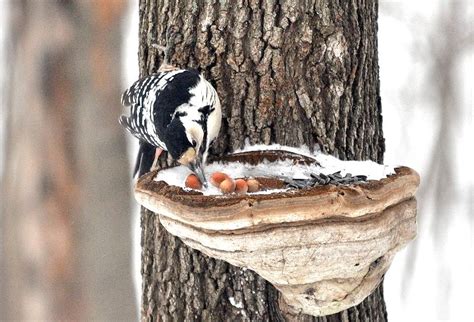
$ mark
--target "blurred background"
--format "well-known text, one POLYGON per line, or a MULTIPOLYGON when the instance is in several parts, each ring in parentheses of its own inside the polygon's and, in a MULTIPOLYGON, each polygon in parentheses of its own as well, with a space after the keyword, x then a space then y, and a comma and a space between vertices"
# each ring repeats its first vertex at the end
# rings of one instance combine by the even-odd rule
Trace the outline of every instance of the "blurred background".
MULTIPOLYGON (((116 122, 122 112, 119 99, 122 91, 138 77, 137 61, 138 9, 135 1, 119 0, 0 0, 0 320, 137 320, 140 289, 140 241, 137 209, 131 195, 131 165, 135 147, 116 122)), ((417 239, 397 256, 385 279, 385 297, 390 321, 467 321, 470 317, 474 268, 473 205, 474 165, 473 143, 474 6, 470 0, 392 1, 380 0, 379 47, 381 88, 386 146, 385 163, 412 167, 421 173, 422 183, 418 193, 419 223, 417 239)))

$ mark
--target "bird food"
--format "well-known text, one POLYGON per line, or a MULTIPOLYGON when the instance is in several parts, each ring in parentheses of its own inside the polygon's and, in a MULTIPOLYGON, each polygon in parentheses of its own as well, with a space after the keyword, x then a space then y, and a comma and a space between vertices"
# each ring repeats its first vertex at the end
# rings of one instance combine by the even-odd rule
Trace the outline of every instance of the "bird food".
MULTIPOLYGON (((259 192, 261 185, 259 181, 253 178, 246 179, 242 178, 233 179, 228 175, 222 172, 216 171, 210 177, 210 183, 214 186, 220 189, 223 194, 229 194, 234 193, 241 194, 245 194, 248 192, 259 192)), ((185 182, 185 186, 192 189, 199 190, 203 188, 202 184, 198 177, 194 174, 189 174, 186 178, 185 182)))
POLYGON ((194 174, 189 174, 191 175, 188 175, 185 182, 185 186, 189 188, 199 190, 202 188, 202 184, 198 177, 194 174))
POLYGON ((235 192, 239 194, 243 194, 247 193, 248 189, 248 182, 243 179, 238 179, 236 180, 235 181, 235 192))
POLYGON ((235 191, 235 181, 231 178, 225 178, 227 179, 223 180, 219 186, 220 190, 225 194, 232 193, 235 191))
POLYGON ((248 187, 248 191, 251 192, 256 192, 260 190, 260 185, 259 181, 258 181, 254 179, 249 179, 247 182, 248 187))
POLYGON ((210 180, 211 184, 212 184, 217 187, 219 187, 222 182, 223 181, 229 177, 228 175, 222 172, 215 172, 211 175, 210 180))
POLYGON ((315 187, 330 185, 336 186, 362 184, 381 179, 393 174, 395 169, 391 166, 382 165, 369 161, 343 161, 328 155, 317 152, 312 155, 307 151, 305 155, 290 151, 272 150, 270 145, 269 150, 247 151, 239 152, 218 157, 213 157, 205 166, 202 178, 198 176, 203 185, 199 190, 184 184, 191 170, 182 165, 161 170, 157 173, 155 181, 165 181, 168 185, 196 190, 193 194, 198 192, 205 196, 223 194, 230 198, 238 197, 247 194, 270 195, 282 193, 296 193, 300 190, 310 190, 315 187), (221 189, 221 183, 227 179, 232 179, 224 185, 224 189, 221 189), (238 179, 245 180, 247 188, 243 182, 239 183, 238 179), (203 180, 209 181, 207 186, 203 180))
MULTIPOLYGON (((331 174, 317 173, 311 173, 309 179, 304 179, 284 178, 283 180, 275 178, 267 178, 274 181, 282 181, 284 186, 289 189, 308 189, 316 186, 329 185, 339 185, 358 184, 367 182, 367 175, 353 175, 350 173, 346 173, 343 177, 340 170, 331 174)), ((243 179, 244 178, 233 179, 225 173, 216 171, 210 177, 210 183, 221 190, 221 192, 225 194, 236 193, 240 194, 253 193, 260 191, 263 185, 257 180, 253 178, 243 179)), ((185 184, 187 188, 198 190, 202 190, 202 184, 198 177, 194 174, 189 174, 186 179, 185 184)))
POLYGON ((292 188, 300 189, 314 187, 320 185, 326 185, 330 184, 337 185, 342 185, 362 183, 367 182, 367 175, 356 175, 354 176, 350 173, 346 173, 343 177, 340 170, 336 172, 331 174, 326 175, 323 173, 310 173, 311 179, 293 179, 285 180, 287 187, 292 188))

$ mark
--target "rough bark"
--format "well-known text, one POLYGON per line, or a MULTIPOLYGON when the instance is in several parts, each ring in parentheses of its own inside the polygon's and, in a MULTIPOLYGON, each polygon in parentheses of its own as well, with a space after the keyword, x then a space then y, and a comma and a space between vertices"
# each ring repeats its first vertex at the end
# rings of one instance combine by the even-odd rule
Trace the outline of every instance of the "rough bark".
MULTIPOLYGON (((203 2, 140 0, 140 34, 139 63, 142 76, 156 72, 163 58, 154 45, 169 45, 171 62, 177 66, 197 68, 215 85, 223 105, 223 124, 219 138, 212 149, 212 153, 220 155, 242 147, 247 139, 251 143, 277 143, 293 146, 308 145, 311 149, 317 145, 324 151, 344 159, 369 159, 382 162, 384 147, 379 89, 377 49, 377 2, 367 1, 207 1, 203 2)), ((164 230, 154 214, 144 210, 142 214, 142 272, 143 276, 142 315, 143 320, 253 320, 342 321, 387 320, 381 286, 358 306, 332 316, 316 318, 302 315, 292 316, 281 302, 277 291, 256 274, 207 257, 187 247, 164 230)))

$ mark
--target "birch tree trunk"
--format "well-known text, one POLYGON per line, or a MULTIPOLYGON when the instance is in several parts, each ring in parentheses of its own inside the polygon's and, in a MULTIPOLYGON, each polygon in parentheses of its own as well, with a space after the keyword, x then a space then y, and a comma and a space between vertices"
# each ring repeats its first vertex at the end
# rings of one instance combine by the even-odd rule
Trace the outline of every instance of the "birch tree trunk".
MULTIPOLYGON (((223 124, 219 138, 211 150, 212 154, 224 154, 243 146, 245 142, 297 146, 306 145, 312 148, 318 145, 323 151, 345 159, 382 161, 384 149, 379 84, 377 49, 377 2, 357 0, 345 1, 293 1, 208 1, 197 3, 181 0, 170 1, 140 0, 140 32, 139 63, 142 76, 156 72, 163 58, 154 45, 169 45, 171 63, 178 66, 198 68, 215 86, 221 99, 223 110, 223 124)), ((273 286, 254 273, 205 256, 191 249, 165 231, 153 213, 142 210, 142 271, 143 277, 142 320, 205 321, 278 321, 285 320, 308 321, 383 321, 387 319, 381 286, 362 303, 348 310, 331 316, 317 318, 304 315, 291 315, 273 286)))

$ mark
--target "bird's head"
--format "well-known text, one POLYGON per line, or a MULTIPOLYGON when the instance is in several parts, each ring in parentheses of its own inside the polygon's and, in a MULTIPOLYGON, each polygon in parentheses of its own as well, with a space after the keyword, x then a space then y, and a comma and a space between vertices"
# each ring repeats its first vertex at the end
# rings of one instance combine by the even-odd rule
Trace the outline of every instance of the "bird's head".
POLYGON ((187 122, 183 122, 179 118, 175 118, 168 127, 166 144, 168 151, 173 158, 196 174, 205 187, 207 183, 202 166, 203 160, 203 149, 201 149, 203 138, 202 130, 198 124, 194 125, 187 122))

